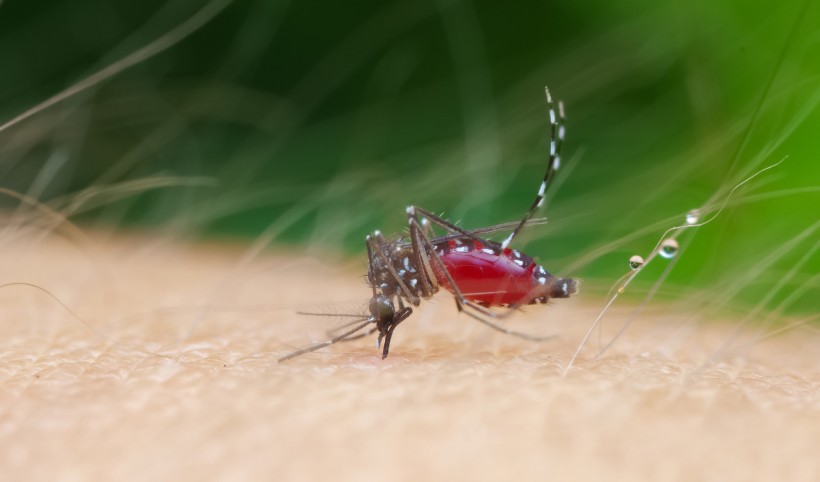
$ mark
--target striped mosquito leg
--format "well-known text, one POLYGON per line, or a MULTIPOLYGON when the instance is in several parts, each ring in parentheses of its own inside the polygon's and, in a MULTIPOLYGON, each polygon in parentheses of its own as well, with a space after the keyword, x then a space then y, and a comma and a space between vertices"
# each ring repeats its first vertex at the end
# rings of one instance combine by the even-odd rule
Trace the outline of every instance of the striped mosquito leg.
POLYGON ((545 91, 550 120, 550 152, 546 171, 538 192, 534 200, 526 214, 513 231, 502 243, 502 249, 507 248, 512 241, 532 217, 535 213, 543 204, 546 192, 556 172, 560 165, 560 150, 562 146, 565 132, 564 119, 563 104, 559 102, 557 108, 547 87, 545 87, 545 91))
POLYGON ((559 114, 557 140, 555 157, 554 166, 554 171, 557 171, 560 167, 560 158, 561 150, 565 137, 565 119, 564 106, 563 102, 559 100, 558 103, 558 110, 559 114))

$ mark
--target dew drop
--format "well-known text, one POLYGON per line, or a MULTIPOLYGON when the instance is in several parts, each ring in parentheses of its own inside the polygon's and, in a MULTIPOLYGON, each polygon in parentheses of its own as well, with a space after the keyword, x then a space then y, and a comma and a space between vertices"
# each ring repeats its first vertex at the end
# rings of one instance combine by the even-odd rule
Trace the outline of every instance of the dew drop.
POLYGON ((660 256, 667 259, 672 259, 676 254, 679 248, 679 246, 676 240, 671 238, 663 241, 661 244, 659 252, 660 256))
POLYGON ((632 270, 636 270, 643 266, 644 264, 644 260, 641 256, 637 255, 633 255, 629 260, 629 266, 632 270))
POLYGON ((687 225, 693 225, 698 223, 700 218, 700 212, 698 209, 694 209, 689 211, 686 215, 685 220, 687 225))

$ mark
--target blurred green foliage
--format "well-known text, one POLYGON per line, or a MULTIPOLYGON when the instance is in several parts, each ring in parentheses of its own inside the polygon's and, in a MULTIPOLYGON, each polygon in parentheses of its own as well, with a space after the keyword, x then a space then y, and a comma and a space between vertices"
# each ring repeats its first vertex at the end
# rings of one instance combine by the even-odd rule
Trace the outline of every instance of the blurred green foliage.
MULTIPOLYGON (((743 307, 776 292, 768 307, 817 312, 819 257, 816 253, 820 170, 817 143, 820 119, 820 5, 812 1, 576 2, 420 1, 289 2, 216 0, 209 5, 224 8, 187 37, 118 74, 0 132, 0 185, 49 201, 93 187, 160 175, 211 178, 216 184, 185 183, 105 203, 84 215, 86 220, 159 226, 178 234, 256 237, 267 229, 277 243, 294 243, 322 253, 341 248, 362 253, 364 235, 375 229, 399 233, 405 225, 403 206, 416 203, 472 228, 517 219, 538 189, 547 154, 544 84, 565 102, 568 120, 563 171, 545 212, 550 224, 529 230, 521 246, 559 273, 587 254, 591 260, 569 273, 608 284, 624 271, 630 254, 648 254, 666 227, 682 224, 686 211, 725 199, 732 185, 788 155, 786 162, 749 183, 731 199, 764 196, 728 206, 714 222, 685 238, 683 255, 659 295, 701 291, 716 304, 724 291, 743 307)), ((0 124, 180 27, 208 2, 185 0, 126 2, 91 0, 30 2, 10 0, 0 3, 0 124)))

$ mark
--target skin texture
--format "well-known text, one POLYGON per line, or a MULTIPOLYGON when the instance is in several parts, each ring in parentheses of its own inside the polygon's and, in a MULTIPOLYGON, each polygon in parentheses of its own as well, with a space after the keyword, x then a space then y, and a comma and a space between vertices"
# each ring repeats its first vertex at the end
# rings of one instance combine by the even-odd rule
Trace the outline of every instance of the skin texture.
MULTIPOLYGON (((186 245, 143 236, 111 237, 100 234, 76 243, 61 236, 19 233, 2 238, 2 282, 29 282, 48 289, 80 317, 82 322, 49 296, 27 285, 0 288, 0 480, 372 480, 377 477, 392 480, 817 480, 820 436, 820 366, 816 331, 802 328, 711 359, 737 326, 726 319, 693 324, 690 315, 659 306, 634 324, 603 358, 593 361, 597 335, 567 375, 561 374, 603 298, 583 291, 572 299, 533 307, 509 321, 521 331, 561 334, 557 340, 538 344, 500 335, 457 313, 446 292, 421 307, 396 331, 390 356, 382 362, 374 346, 375 337, 339 345, 277 365, 278 356, 322 338, 333 320, 295 315, 297 309, 323 310, 328 300, 340 302, 335 307, 362 309, 369 290, 362 284, 362 262, 344 265, 297 254, 265 254, 244 264, 242 247, 186 245)), ((615 332, 624 312, 618 310, 604 330, 604 341, 615 332)), ((741 332, 740 341, 756 336, 752 328, 741 332)))

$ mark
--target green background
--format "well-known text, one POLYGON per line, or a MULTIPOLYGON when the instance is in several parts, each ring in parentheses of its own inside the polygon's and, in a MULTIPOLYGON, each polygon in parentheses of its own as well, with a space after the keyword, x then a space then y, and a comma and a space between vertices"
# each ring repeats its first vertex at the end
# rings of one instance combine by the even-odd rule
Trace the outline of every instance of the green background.
MULTIPOLYGON (((817 249, 820 110, 820 7, 813 1, 577 2, 419 1, 290 2, 217 0, 208 5, 216 15, 182 40, 116 75, 0 132, 0 185, 67 209, 78 222, 144 226, 178 236, 252 239, 267 231, 276 245, 296 246, 332 260, 340 253, 363 257, 363 236, 375 229, 398 233, 405 227, 404 206, 415 203, 471 228, 520 218, 537 190, 547 157, 547 114, 543 97, 544 84, 566 104, 567 124, 564 165, 545 212, 550 223, 527 230, 519 246, 558 274, 584 277, 591 290, 605 289, 625 271, 630 254, 648 255, 666 227, 682 224, 686 211, 723 200, 734 185, 757 170, 789 156, 783 164, 753 180, 712 223, 680 238, 684 250, 657 295, 746 313, 762 299, 767 312, 816 314, 820 265, 817 249), (84 197, 81 192, 159 176, 174 176, 144 193, 136 183, 84 197)), ((0 124, 184 25, 207 1, 39 1, 5 0, 0 7, 0 124)), ((636 280, 632 296, 641 297, 668 265, 657 262, 636 280)), ((2 206, 15 210, 19 201, 4 197, 2 206)))

